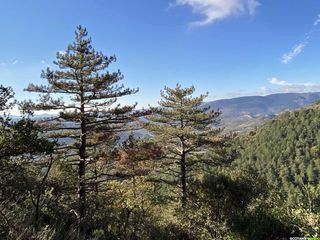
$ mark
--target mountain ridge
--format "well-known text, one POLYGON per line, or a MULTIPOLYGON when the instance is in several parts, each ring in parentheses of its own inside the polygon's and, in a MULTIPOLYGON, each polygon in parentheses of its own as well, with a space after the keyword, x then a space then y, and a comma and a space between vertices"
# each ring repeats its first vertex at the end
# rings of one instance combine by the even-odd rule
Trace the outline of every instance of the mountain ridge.
MULTIPOLYGON (((279 93, 263 96, 245 96, 233 98, 216 100, 203 103, 202 107, 209 107, 214 110, 219 110, 222 112, 220 124, 217 126, 224 128, 226 132, 232 132, 245 133, 252 130, 266 121, 271 119, 283 112, 298 109, 312 104, 320 99, 320 92, 311 92, 307 93, 279 93)), ((40 115, 34 115, 34 119, 46 118, 56 116, 45 113, 40 115)), ((13 114, 12 118, 16 120, 20 116, 14 116, 13 114)))
POLYGON ((280 93, 263 96, 246 96, 228 99, 224 99, 207 102, 202 105, 205 107, 209 107, 214 110, 218 109, 222 112, 221 119, 219 126, 225 128, 225 131, 240 132, 247 132, 262 124, 264 122, 275 117, 280 113, 287 111, 294 110, 313 104, 320 99, 320 92, 312 92, 308 93, 280 93))

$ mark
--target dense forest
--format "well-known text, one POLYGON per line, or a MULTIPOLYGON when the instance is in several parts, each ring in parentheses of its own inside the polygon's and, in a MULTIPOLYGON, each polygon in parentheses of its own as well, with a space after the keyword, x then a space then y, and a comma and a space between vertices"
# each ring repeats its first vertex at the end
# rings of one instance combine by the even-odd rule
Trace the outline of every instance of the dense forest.
POLYGON ((319 102, 309 107, 297 111, 285 112, 250 134, 247 138, 243 139, 243 148, 241 156, 235 163, 242 168, 255 173, 267 180, 271 187, 277 191, 278 196, 283 202, 283 208, 287 208, 287 211, 299 213, 306 217, 301 220, 308 224, 303 227, 299 226, 306 232, 318 232, 320 224, 320 154, 320 127, 319 123, 320 111, 319 102))
POLYGON ((196 96, 194 87, 184 87, 179 84, 172 88, 166 86, 160 93, 161 99, 157 107, 146 109, 136 109, 136 103, 124 106, 120 104, 122 98, 137 93, 138 89, 127 88, 121 83, 124 77, 120 71, 111 71, 116 56, 106 56, 93 48, 92 41, 85 28, 78 26, 73 41, 65 51, 57 53, 54 69, 46 68, 41 75, 48 85, 29 84, 25 91, 38 94, 39 100, 16 101, 11 86, 0 86, 0 197, 0 239, 103 239, 107 240, 164 239, 287 239, 291 237, 316 237, 320 235, 320 121, 320 109, 318 104, 298 111, 284 113, 247 135, 229 134, 217 127, 221 118, 221 111, 204 106, 208 93, 196 96), (12 119, 9 111, 14 107, 21 109, 21 119, 12 119), (35 119, 34 115, 42 111, 53 112, 53 116, 35 119), (134 133, 141 129, 147 130, 150 134, 143 138, 137 138, 134 133))

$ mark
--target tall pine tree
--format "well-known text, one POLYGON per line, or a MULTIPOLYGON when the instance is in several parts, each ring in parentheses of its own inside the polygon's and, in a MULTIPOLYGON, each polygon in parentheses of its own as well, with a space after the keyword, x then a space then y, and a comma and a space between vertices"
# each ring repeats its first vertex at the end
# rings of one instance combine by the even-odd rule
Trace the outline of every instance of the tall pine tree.
POLYGON ((48 119, 42 124, 47 130, 49 137, 59 138, 61 143, 65 143, 56 149, 56 153, 62 154, 69 163, 78 167, 78 195, 79 205, 78 209, 79 225, 79 232, 81 236, 85 236, 86 232, 85 215, 86 217, 86 194, 89 189, 89 187, 105 180, 109 175, 101 173, 92 177, 87 168, 96 159, 97 149, 103 144, 113 138, 115 132, 126 130, 128 121, 133 121, 135 104, 131 106, 121 106, 116 103, 118 98, 137 93, 137 89, 130 89, 118 84, 124 78, 120 70, 111 73, 107 70, 110 64, 116 61, 115 56, 107 57, 102 53, 95 50, 92 46, 92 41, 85 28, 78 26, 75 35, 75 41, 67 47, 66 52, 57 52, 57 59, 54 63, 57 67, 56 71, 49 68, 42 72, 41 77, 47 80, 48 86, 29 84, 25 91, 40 93, 40 97, 39 101, 35 103, 30 101, 24 103, 24 108, 30 111, 37 111, 44 110, 46 111, 55 110, 60 112, 57 118, 48 119))
POLYGON ((164 91, 160 91, 162 99, 159 103, 160 107, 151 108, 153 114, 147 118, 150 120, 145 126, 148 130, 152 132, 156 137, 165 147, 167 153, 166 160, 162 166, 165 167, 160 171, 166 176, 170 176, 165 182, 174 184, 178 183, 180 188, 181 204, 184 205, 187 197, 187 182, 193 168, 203 160, 195 155, 203 154, 205 146, 217 144, 217 136, 220 131, 219 129, 214 129, 213 126, 217 122, 220 112, 201 107, 201 105, 208 94, 203 94, 197 97, 193 97, 195 89, 194 86, 183 88, 178 83, 175 88, 165 87, 164 91))

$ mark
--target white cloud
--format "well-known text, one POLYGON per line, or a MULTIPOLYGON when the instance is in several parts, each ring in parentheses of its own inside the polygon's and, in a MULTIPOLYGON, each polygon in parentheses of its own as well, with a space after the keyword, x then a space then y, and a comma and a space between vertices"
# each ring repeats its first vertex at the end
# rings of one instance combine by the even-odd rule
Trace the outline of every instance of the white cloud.
POLYGON ((268 86, 263 86, 256 90, 250 91, 246 91, 240 90, 232 92, 226 93, 225 97, 229 98, 245 96, 263 96, 278 93, 293 93, 314 92, 319 92, 320 90, 320 83, 313 83, 309 82, 301 83, 294 83, 278 79, 277 77, 273 77, 268 79, 269 84, 272 84, 268 86))
POLYGON ((314 22, 313 24, 313 28, 308 32, 305 35, 305 37, 303 41, 292 48, 289 52, 282 55, 281 60, 282 63, 287 64, 290 62, 302 52, 307 45, 312 35, 312 34, 316 32, 316 28, 320 23, 320 14, 318 14, 317 18, 314 22))
POLYGON ((313 25, 314 26, 316 26, 320 24, 320 14, 318 14, 318 16, 316 17, 318 17, 315 21, 313 25))
POLYGON ((11 63, 14 65, 18 64, 19 61, 17 60, 15 60, 11 63))
POLYGON ((290 84, 288 82, 281 80, 277 79, 279 78, 273 77, 269 79, 269 83, 276 85, 280 85, 284 86, 290 84))
POLYGON ((290 62, 296 57, 300 54, 305 47, 307 43, 306 42, 302 42, 304 43, 301 43, 292 48, 291 51, 282 55, 282 60, 281 58, 282 63, 287 64, 290 62))
POLYGON ((263 86, 259 89, 261 89, 261 91, 266 91, 268 88, 265 86, 263 86))
POLYGON ((41 60, 41 64, 45 64, 47 62, 45 60, 41 60))
POLYGON ((273 77, 267 80, 273 85, 280 86, 280 88, 272 89, 270 89, 271 91, 276 92, 305 92, 316 91, 320 91, 320 83, 313 83, 309 82, 299 83, 292 83, 287 81, 281 80, 275 77, 273 77))
POLYGON ((256 0, 175 0, 174 5, 186 6, 190 6, 194 12, 203 15, 204 19, 199 21, 193 22, 192 21, 191 26, 204 26, 215 22, 231 16, 247 13, 251 15, 255 14, 257 7, 261 4, 256 0))

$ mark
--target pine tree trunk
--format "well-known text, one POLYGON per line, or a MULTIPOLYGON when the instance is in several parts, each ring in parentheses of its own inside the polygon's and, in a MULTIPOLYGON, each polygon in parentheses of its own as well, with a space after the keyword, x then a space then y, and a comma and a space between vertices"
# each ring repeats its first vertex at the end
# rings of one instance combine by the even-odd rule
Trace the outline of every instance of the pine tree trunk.
MULTIPOLYGON (((180 166, 181 170, 181 189, 182 187, 181 203, 182 207, 185 207, 186 201, 186 160, 185 143, 185 137, 183 136, 179 139, 181 140, 182 150, 180 166)), ((184 127, 183 117, 181 115, 180 120, 180 128, 183 129, 184 127)), ((181 99, 181 106, 183 106, 183 103, 181 99)))
POLYGON ((186 157, 184 152, 181 156, 180 166, 181 176, 181 192, 181 201, 182 207, 184 207, 186 203, 186 171, 186 157))
POLYGON ((44 186, 46 182, 53 163, 53 158, 51 154, 49 162, 45 175, 44 175, 40 184, 37 190, 38 190, 36 198, 35 208, 35 212, 34 227, 35 231, 38 231, 39 229, 40 211, 40 204, 41 196, 43 192, 44 186))
POLYGON ((86 209, 86 184, 85 180, 86 162, 86 129, 85 114, 84 105, 83 94, 81 97, 81 124, 80 122, 81 128, 80 140, 79 157, 79 174, 78 172, 79 182, 78 194, 79 200, 79 231, 80 239, 85 237, 86 233, 86 229, 84 219, 85 219, 86 209))

